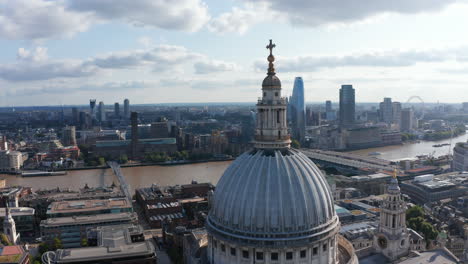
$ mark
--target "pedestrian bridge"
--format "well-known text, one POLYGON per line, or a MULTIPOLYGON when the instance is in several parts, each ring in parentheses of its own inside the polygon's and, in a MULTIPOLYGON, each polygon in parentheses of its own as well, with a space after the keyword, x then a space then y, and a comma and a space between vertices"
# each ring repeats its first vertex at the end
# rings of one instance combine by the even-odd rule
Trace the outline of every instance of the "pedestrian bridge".
POLYGON ((124 177, 120 168, 120 166, 117 162, 113 161, 109 161, 108 163, 107 161, 108 166, 112 169, 114 173, 117 177, 122 192, 127 198, 130 202, 130 204, 132 200, 132 196, 129 190, 129 187, 124 177))
POLYGON ((349 167, 357 169, 363 168, 367 168, 383 170, 393 171, 394 169, 392 162, 385 160, 373 157, 368 157, 349 153, 330 151, 321 150, 313 149, 300 149, 300 151, 311 159, 318 162, 324 162, 337 165, 343 167, 349 167))

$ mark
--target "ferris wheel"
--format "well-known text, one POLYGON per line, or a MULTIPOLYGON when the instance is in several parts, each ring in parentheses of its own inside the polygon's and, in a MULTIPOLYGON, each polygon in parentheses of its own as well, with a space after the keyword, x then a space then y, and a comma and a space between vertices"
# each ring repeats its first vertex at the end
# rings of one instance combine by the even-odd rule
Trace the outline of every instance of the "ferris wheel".
POLYGON ((413 101, 419 101, 422 105, 420 113, 417 117, 419 119, 424 119, 425 113, 425 103, 423 99, 419 96, 411 96, 406 102, 405 104, 407 105, 413 101))

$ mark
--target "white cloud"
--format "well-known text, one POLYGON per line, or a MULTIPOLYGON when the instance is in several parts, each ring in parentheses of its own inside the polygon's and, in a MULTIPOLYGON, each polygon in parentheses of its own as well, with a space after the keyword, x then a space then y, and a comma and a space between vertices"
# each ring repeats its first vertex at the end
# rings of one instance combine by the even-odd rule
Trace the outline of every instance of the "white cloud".
POLYGON ((136 26, 146 26, 171 30, 196 31, 205 25, 210 18, 207 6, 200 0, 177 0, 177 2, 165 0, 58 0, 51 1, 46 0, 0 0, 0 37, 10 39, 19 39, 36 40, 53 38, 68 37, 80 32, 85 32, 92 24, 118 21, 136 26))
POLYGON ((244 0, 244 7, 233 7, 231 11, 223 13, 212 19, 207 26, 210 31, 218 33, 228 33, 235 32, 240 34, 244 33, 251 27, 256 24, 264 22, 276 23, 287 21, 294 25, 310 27, 315 27, 325 25, 341 25, 366 21, 370 20, 376 16, 390 13, 409 14, 438 11, 452 3, 464 1, 462 0, 395 0, 391 1, 385 0, 244 0))
POLYGON ((229 33, 233 32, 241 34, 245 33, 252 25, 269 20, 278 15, 273 11, 268 9, 266 4, 260 3, 258 4, 246 4, 241 8, 237 7, 233 7, 231 11, 223 13, 218 16, 210 21, 207 26, 210 31, 218 33, 229 33))
POLYGON ((78 32, 82 32, 88 29, 92 21, 92 19, 88 13, 84 12, 78 13, 64 9, 63 1, 27 0, 0 0, 0 37, 10 39, 41 39, 68 36, 70 36, 78 32))
POLYGON ((47 48, 41 47, 36 47, 35 49, 31 51, 24 48, 19 48, 17 54, 17 59, 20 60, 32 61, 34 62, 43 61, 47 59, 47 48))
POLYGON ((67 8, 77 12, 90 12, 100 19, 110 21, 116 20, 125 22, 137 26, 149 26, 166 29, 170 29, 190 31, 197 31, 209 20, 209 16, 207 6, 199 0, 178 0, 176 1, 162 0, 79 0, 67 0, 67 8))
POLYGON ((205 60, 197 62, 194 65, 196 75, 197 74, 207 74, 216 72, 233 71, 237 69, 237 67, 234 63, 230 63, 222 61, 214 60, 205 60))
POLYGON ((60 85, 56 84, 48 85, 43 86, 39 88, 26 88, 11 90, 6 93, 7 96, 23 95, 32 96, 38 95, 43 96, 43 95, 60 94, 70 94, 84 92, 109 92, 126 91, 138 89, 142 89, 154 87, 157 83, 153 81, 127 81, 125 82, 107 82, 95 84, 95 83, 82 84, 77 86, 72 83, 65 82, 61 82, 60 85))
MULTIPOLYGON (((420 63, 441 62, 453 60, 454 61, 463 61, 466 56, 467 52, 465 48, 449 48, 451 49, 429 50, 410 50, 404 51, 398 50, 388 51, 372 52, 339 56, 311 56, 285 57, 278 57, 276 65, 279 71, 288 72, 308 72, 315 71, 326 68, 349 67, 400 67, 411 66, 420 63)), ((259 71, 264 70, 266 63, 260 60, 254 63, 255 69, 259 71)))
POLYGON ((355 22, 381 14, 390 13, 412 14, 416 13, 437 11, 455 2, 461 2, 461 0, 394 0, 390 1, 386 0, 315 0, 244 0, 251 3, 260 3, 268 5, 271 10, 283 14, 293 25, 312 26, 318 26, 326 24, 355 22))
POLYGON ((171 71, 171 73, 178 71, 183 72, 180 67, 187 66, 188 69, 194 68, 196 74, 207 74, 217 72, 236 70, 235 64, 217 60, 212 60, 205 55, 187 50, 184 46, 160 45, 149 49, 131 50, 111 53, 97 56, 84 60, 55 60, 47 58, 47 48, 40 47, 30 50, 19 48, 17 56, 17 62, 8 64, 0 64, 0 78, 5 80, 14 82, 23 81, 46 80, 61 78, 74 78, 92 76, 97 74, 101 71, 138 69, 143 68, 155 72, 164 72, 171 71))
POLYGON ((58 78, 73 78, 91 76, 96 74, 100 70, 96 67, 91 65, 83 65, 81 61, 63 60, 65 61, 48 61, 38 62, 20 61, 16 63, 0 65, 0 78, 9 81, 17 82, 18 81, 25 81, 46 80, 58 78))

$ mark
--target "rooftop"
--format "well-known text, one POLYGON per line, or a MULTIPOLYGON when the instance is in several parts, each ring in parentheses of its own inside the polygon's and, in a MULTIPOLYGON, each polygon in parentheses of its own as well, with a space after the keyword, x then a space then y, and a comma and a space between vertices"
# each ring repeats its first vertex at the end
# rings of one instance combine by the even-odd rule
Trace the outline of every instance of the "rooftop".
MULTIPOLYGON (((458 263, 458 259, 446 249, 438 249, 424 252, 411 252, 410 256, 402 258, 392 263, 407 264, 445 264, 458 263)), ((358 260, 360 264, 379 264, 390 263, 386 257, 381 254, 374 254, 358 260)))
POLYGON ((130 236, 134 226, 130 225, 122 225, 118 226, 108 226, 99 228, 98 247, 91 247, 68 249, 61 249, 57 251, 57 255, 55 260, 58 263, 68 263, 82 261, 89 261, 111 259, 118 259, 132 257, 154 256, 155 254, 153 245, 150 241, 134 242, 133 244, 130 236))
POLYGON ((133 221, 136 217, 135 213, 114 213, 112 214, 101 214, 82 216, 63 217, 51 218, 46 219, 41 221, 41 227, 57 227, 69 225, 81 225, 99 223, 103 222, 116 221, 133 221))
MULTIPOLYGON (((131 140, 103 140, 101 141, 96 141, 96 147, 116 147, 127 146, 131 144, 131 140)), ((151 139, 139 139, 138 142, 141 143, 153 145, 170 144, 176 144, 176 139, 174 138, 153 138, 151 139)))
MULTIPOLYGON (((12 216, 29 216, 34 215, 35 211, 34 208, 24 207, 13 207, 9 209, 12 216)), ((0 208, 0 217, 4 217, 6 213, 6 208, 0 208)))
POLYGON ((90 211, 97 211, 105 209, 120 208, 131 208, 132 206, 127 199, 123 198, 111 198, 107 199, 82 200, 63 201, 50 203, 47 213, 48 214, 66 213, 90 211))
POLYGON ((21 246, 5 246, 2 248, 0 248, 0 263, 23 263, 22 260, 27 257, 27 255, 21 246))

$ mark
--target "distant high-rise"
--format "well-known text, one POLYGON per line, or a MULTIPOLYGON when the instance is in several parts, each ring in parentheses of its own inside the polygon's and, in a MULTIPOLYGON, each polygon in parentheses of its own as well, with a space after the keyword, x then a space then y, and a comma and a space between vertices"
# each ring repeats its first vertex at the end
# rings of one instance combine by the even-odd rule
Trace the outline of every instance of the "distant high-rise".
POLYGON ((116 117, 120 117, 120 106, 118 102, 117 101, 114 105, 114 116, 116 117))
POLYGON ((129 99, 125 99, 124 102, 124 117, 126 118, 130 118, 130 104, 129 99))
POLYGON ((131 138, 131 154, 132 158, 136 158, 137 154, 137 149, 139 137, 138 132, 138 116, 137 112, 132 112, 131 115, 130 120, 131 118, 131 129, 132 133, 131 138))
POLYGON ((326 120, 331 121, 336 120, 336 111, 334 111, 332 105, 332 101, 328 100, 325 103, 325 116, 326 120))
POLYGON ((168 122, 166 118, 163 117, 158 120, 158 122, 151 123, 151 137, 154 138, 167 138, 168 136, 169 131, 168 130, 168 122))
POLYGON ((95 119, 96 117, 95 109, 96 103, 96 99, 90 99, 90 115, 92 119, 95 119))
POLYGON ((103 101, 100 101, 98 107, 98 119, 101 123, 102 122, 106 121, 105 108, 105 106, 103 101))
POLYGON ((393 112, 392 99, 390 98, 384 98, 384 101, 380 103, 380 109, 379 107, 380 115, 380 120, 385 123, 390 124, 393 122, 393 112))
POLYGON ((339 113, 340 125, 343 126, 348 126, 354 124, 355 120, 355 90, 352 85, 342 85, 340 90, 339 99, 340 99, 339 104, 339 113))
POLYGON ((62 142, 64 146, 73 146, 77 144, 76 139, 76 130, 75 126, 66 126, 63 130, 63 137, 62 142))
POLYGON ((79 113, 78 108, 74 107, 72 109, 72 122, 74 125, 78 125, 79 123, 79 113))
POLYGON ((414 125, 414 113, 412 108, 405 108, 401 110, 401 119, 400 130, 403 132, 409 132, 413 129, 414 125))
POLYGON ((296 77, 294 82, 293 91, 290 102, 291 106, 291 114, 292 128, 291 126, 293 137, 301 142, 303 142, 305 138, 305 110, 306 112, 305 106, 304 85, 302 77, 296 77))
POLYGON ((397 125, 399 128, 401 125, 401 115, 402 107, 400 102, 393 102, 392 105, 392 119, 393 124, 397 125))
POLYGON ((89 114, 85 112, 79 112, 79 121, 80 129, 87 129, 91 127, 91 118, 89 114))
POLYGON ((463 102, 462 105, 462 111, 466 113, 468 113, 468 102, 463 102))
POLYGON ((332 102, 329 100, 328 99, 325 103, 325 111, 328 112, 332 111, 332 102))

